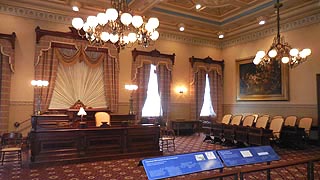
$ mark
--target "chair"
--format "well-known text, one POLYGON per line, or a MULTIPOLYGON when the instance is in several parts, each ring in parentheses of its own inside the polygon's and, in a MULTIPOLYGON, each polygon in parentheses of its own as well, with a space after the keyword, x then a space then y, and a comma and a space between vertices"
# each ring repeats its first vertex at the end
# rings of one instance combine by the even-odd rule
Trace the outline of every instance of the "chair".
POLYGON ((255 125, 256 128, 261 128, 265 129, 269 120, 269 116, 262 116, 258 118, 255 125))
POLYGON ((230 124, 231 125, 224 125, 223 130, 223 140, 221 141, 225 141, 227 140, 233 143, 234 143, 235 137, 235 132, 236 126, 239 126, 241 122, 242 116, 243 115, 237 115, 233 116, 231 121, 230 124))
POLYGON ((97 127, 99 127, 105 123, 108 125, 110 125, 110 115, 108 113, 104 112, 99 112, 95 113, 96 128, 97 127))
MULTIPOLYGON (((228 114, 224 115, 221 121, 221 123, 213 123, 211 126, 211 131, 210 136, 209 136, 211 141, 214 143, 220 141, 223 137, 223 129, 224 125, 228 125, 229 124, 232 117, 232 115, 231 114, 228 114), (215 137, 212 140, 211 136, 215 137)), ((207 136, 206 134, 206 139, 208 139, 207 136)))
POLYGON ((160 131, 160 147, 163 152, 165 147, 169 152, 171 147, 172 149, 173 147, 173 151, 175 151, 175 134, 174 130, 165 128, 161 128, 160 131))
POLYGON ((236 126, 235 133, 235 138, 234 138, 236 143, 241 142, 239 143, 247 144, 248 137, 248 133, 249 129, 253 124, 256 117, 253 115, 249 115, 245 116, 243 121, 242 126, 236 126))
POLYGON ((5 162, 19 161, 21 167, 22 163, 22 157, 21 153, 22 149, 22 134, 17 132, 11 132, 9 133, 5 133, 2 135, 1 142, 1 164, 3 165, 4 161, 5 162))
POLYGON ((270 140, 275 141, 276 141, 280 139, 280 135, 284 120, 283 118, 279 117, 277 118, 273 118, 270 124, 270 125, 269 129, 272 130, 273 138, 272 136, 270 140))
POLYGON ((299 128, 304 128, 304 130, 307 136, 309 136, 310 131, 312 124, 312 118, 308 117, 303 117, 305 118, 301 118, 298 125, 299 128))
POLYGON ((285 119, 284 124, 284 126, 289 126, 294 127, 296 125, 297 117, 293 115, 289 116, 288 115, 285 119))

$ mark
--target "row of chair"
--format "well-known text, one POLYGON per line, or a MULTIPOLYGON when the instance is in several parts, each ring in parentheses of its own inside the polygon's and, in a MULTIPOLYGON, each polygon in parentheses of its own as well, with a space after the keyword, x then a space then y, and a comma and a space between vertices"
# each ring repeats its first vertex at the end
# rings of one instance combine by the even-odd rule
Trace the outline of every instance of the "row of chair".
POLYGON ((10 132, 8 133, 4 133, 1 135, 1 139, 0 158, 1 164, 2 166, 4 162, 18 161, 20 164, 21 167, 22 163, 22 147, 23 141, 22 134, 18 132, 10 132))
POLYGON ((206 136, 205 140, 211 140, 214 142, 218 141, 227 142, 233 142, 256 145, 265 145, 270 143, 270 140, 280 140, 281 133, 282 127, 295 127, 301 129, 305 132, 304 136, 308 135, 311 127, 312 122, 312 118, 301 118, 297 126, 296 127, 297 117, 295 116, 289 116, 285 118, 281 116, 277 116, 273 117, 270 122, 270 116, 266 115, 259 116, 255 115, 248 115, 244 117, 241 115, 237 115, 225 114, 221 122, 222 123, 214 123, 207 129, 206 136))

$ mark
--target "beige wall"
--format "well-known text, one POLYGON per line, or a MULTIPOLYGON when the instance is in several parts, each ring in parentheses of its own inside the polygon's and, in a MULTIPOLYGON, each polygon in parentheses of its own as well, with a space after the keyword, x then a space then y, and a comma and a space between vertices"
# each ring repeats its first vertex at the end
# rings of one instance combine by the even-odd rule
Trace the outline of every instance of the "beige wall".
MULTIPOLYGON (((10 104, 10 116, 8 129, 12 131, 14 122, 20 122, 29 119, 32 114, 33 88, 30 83, 34 75, 34 67, 35 41, 36 37, 35 32, 35 28, 38 26, 43 29, 57 31, 67 32, 68 28, 67 25, 48 22, 13 16, 0 14, 0 17, 7 26, 0 26, 0 32, 8 34, 15 32, 17 36, 15 54, 16 59, 15 68, 15 72, 12 77, 10 104)), ((184 113, 189 111, 189 95, 188 91, 182 95, 175 92, 176 86, 182 86, 189 87, 189 70, 190 66, 189 59, 192 56, 203 58, 209 56, 215 59, 221 59, 221 51, 222 50, 210 47, 204 47, 171 41, 163 40, 158 40, 155 45, 148 48, 137 47, 138 50, 150 51, 156 49, 162 53, 169 54, 176 53, 173 73, 172 92, 172 105, 170 117, 173 119, 178 118, 189 119, 189 113, 184 113)), ((127 113, 129 109, 129 105, 128 101, 130 96, 129 92, 124 89, 124 84, 130 84, 131 70, 131 65, 132 57, 131 52, 135 47, 131 47, 120 51, 120 82, 119 113, 127 113)), ((18 129, 23 129, 24 135, 28 132, 30 125, 29 121, 18 129)))
MULTIPOLYGON (((156 48, 162 53, 170 54, 175 53, 176 55, 173 76, 172 101, 170 119, 180 118, 189 119, 189 106, 190 98, 188 89, 186 93, 180 94, 175 91, 176 86, 182 86, 189 88, 190 74, 189 67, 190 69, 189 58, 192 56, 203 58, 209 56, 215 59, 225 59, 225 93, 224 98, 225 112, 238 113, 254 112, 259 113, 280 114, 284 115, 291 114, 296 114, 299 116, 311 116, 317 119, 316 98, 316 89, 315 78, 317 73, 320 73, 319 53, 320 41, 320 25, 316 24, 311 26, 283 33, 290 44, 299 48, 306 47, 311 48, 313 52, 310 58, 310 61, 290 71, 290 101, 250 102, 237 102, 236 99, 235 59, 243 58, 254 55, 257 50, 261 48, 266 49, 270 46, 273 37, 269 37, 252 42, 225 48, 222 51, 216 48, 189 44, 159 39, 154 46, 144 49, 137 47, 138 50, 150 51, 156 48)), ((13 122, 27 120, 32 114, 33 89, 29 82, 33 79, 34 69, 33 69, 35 49, 35 29, 37 25, 44 29, 68 32, 67 25, 1 14, 0 18, 5 26, 0 26, 0 32, 8 34, 16 32, 17 36, 15 54, 15 72, 12 77, 9 130, 13 130, 13 122)), ((124 85, 130 82, 131 63, 132 59, 131 52, 134 47, 126 49, 120 51, 120 104, 119 109, 120 113, 127 113, 129 108, 128 105, 129 93, 124 89, 124 85)), ((29 122, 20 128, 25 134, 28 132, 29 122)))
POLYGON ((299 48, 311 48, 312 53, 307 62, 304 63, 293 69, 289 70, 289 93, 290 101, 250 101, 244 102, 236 101, 236 59, 246 58, 254 55, 259 50, 267 50, 271 45, 274 36, 267 37, 256 41, 242 44, 222 49, 222 55, 225 61, 225 81, 224 93, 225 113, 244 113, 249 112, 266 113, 272 115, 296 115, 300 117, 305 116, 310 116, 314 118, 314 126, 317 122, 316 74, 320 74, 320 53, 319 49, 320 45, 320 24, 316 24, 310 26, 282 33, 280 35, 284 35, 287 42, 294 47, 299 48))

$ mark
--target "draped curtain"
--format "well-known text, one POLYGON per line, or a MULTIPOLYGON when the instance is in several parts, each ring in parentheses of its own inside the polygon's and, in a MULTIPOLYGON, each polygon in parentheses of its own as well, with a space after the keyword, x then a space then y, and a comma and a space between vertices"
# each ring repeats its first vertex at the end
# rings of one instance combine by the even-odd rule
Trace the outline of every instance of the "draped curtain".
MULTIPOLYGON (((78 42, 70 43, 50 41, 50 37, 49 40, 50 44, 42 43, 36 48, 40 51, 35 53, 38 55, 35 64, 35 78, 49 81, 49 86, 45 88, 35 89, 35 98, 41 96, 41 111, 47 111, 53 96, 54 89, 56 85, 58 69, 59 65, 62 73, 67 66, 75 65, 77 63, 85 63, 88 68, 93 68, 87 72, 77 72, 80 73, 89 73, 95 71, 100 68, 104 91, 104 101, 110 110, 117 113, 118 103, 118 80, 119 66, 117 58, 112 56, 107 48, 93 48, 89 47, 84 43, 78 42), (47 50, 43 44, 48 45, 47 50)), ((98 86, 101 91, 101 85, 95 85, 87 79, 86 81, 86 86, 93 86, 86 88, 91 88, 91 92, 96 91, 93 88, 98 86)), ((59 81, 62 83, 66 83, 69 81, 59 81)), ((78 75, 80 77, 84 78, 84 76, 78 75)), ((70 107, 74 102, 68 106, 70 107)), ((100 72, 94 72, 98 74, 100 72)), ((62 97, 61 95, 58 99, 62 97)))
POLYGON ((163 113, 163 119, 164 123, 167 122, 169 116, 169 112, 170 108, 169 109, 170 103, 170 99, 171 81, 171 76, 172 78, 171 71, 167 68, 166 64, 159 64, 157 67, 157 71, 158 85, 161 102, 162 109, 163 113))
POLYGON ((218 71, 213 70, 208 73, 210 88, 210 94, 213 107, 218 119, 220 120, 222 118, 223 114, 223 79, 222 74, 219 74, 218 71))
POLYGON ((150 69, 151 69, 150 63, 146 63, 141 66, 142 67, 137 68, 137 75, 133 82, 138 86, 138 89, 134 92, 133 98, 134 106, 134 110, 136 113, 136 119, 139 120, 141 119, 142 114, 142 110, 143 106, 145 103, 147 96, 148 85, 150 73, 150 69))
POLYGON ((205 86, 206 74, 208 73, 209 82, 210 86, 210 94, 213 108, 216 114, 215 121, 216 119, 221 120, 223 113, 223 82, 222 65, 218 64, 207 63, 205 62, 197 62, 195 63, 191 62, 192 66, 192 80, 190 90, 191 88, 191 95, 193 98, 191 105, 191 117, 194 119, 199 120, 200 114, 204 99, 205 86))
POLYGON ((132 82, 138 85, 138 90, 134 93, 133 98, 134 102, 134 106, 136 113, 136 119, 137 121, 141 120, 143 106, 147 97, 147 94, 150 71, 150 64, 153 64, 157 66, 157 73, 158 85, 161 102, 163 113, 163 120, 165 123, 168 119, 169 112, 171 84, 172 74, 172 70, 173 66, 172 62, 169 58, 155 57, 144 55, 139 55, 136 60, 132 62, 132 82))

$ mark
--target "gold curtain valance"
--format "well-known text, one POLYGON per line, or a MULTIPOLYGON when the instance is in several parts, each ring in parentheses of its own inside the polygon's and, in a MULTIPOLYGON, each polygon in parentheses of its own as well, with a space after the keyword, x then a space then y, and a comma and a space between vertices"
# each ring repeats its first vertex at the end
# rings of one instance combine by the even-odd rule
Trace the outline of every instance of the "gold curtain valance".
POLYGON ((219 75, 223 76, 221 75, 223 74, 221 65, 215 64, 198 63, 195 63, 193 67, 193 72, 196 73, 200 70, 198 69, 203 69, 207 72, 216 71, 219 75))

